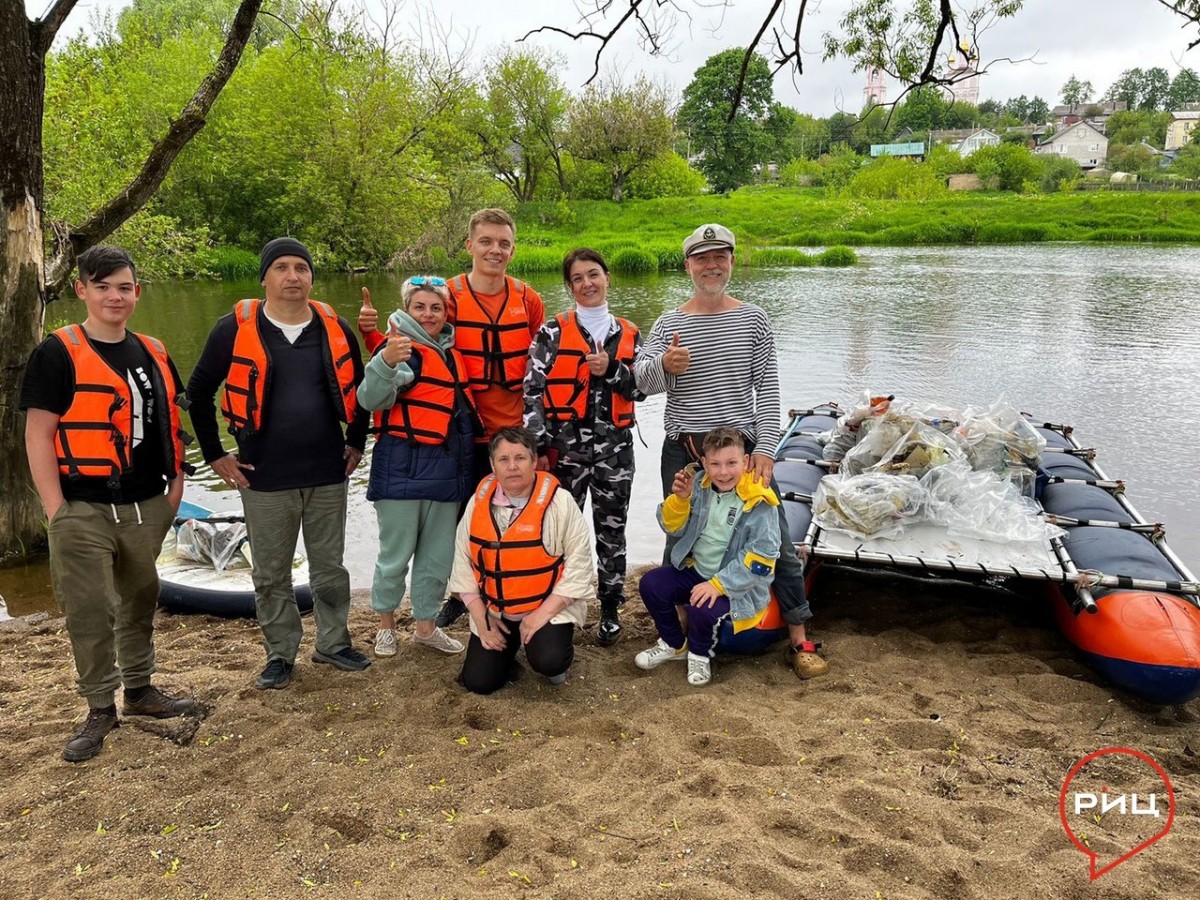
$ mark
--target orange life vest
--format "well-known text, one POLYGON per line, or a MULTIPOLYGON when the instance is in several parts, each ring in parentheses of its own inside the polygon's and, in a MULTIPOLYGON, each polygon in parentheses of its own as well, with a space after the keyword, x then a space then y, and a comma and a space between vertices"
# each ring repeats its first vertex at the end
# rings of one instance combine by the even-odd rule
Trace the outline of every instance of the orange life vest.
POLYGON ((549 597, 563 570, 564 560, 547 552, 543 543, 543 526, 545 517, 559 486, 557 479, 548 472, 535 472, 535 480, 529 500, 502 535, 493 515, 492 500, 497 488, 495 475, 488 475, 477 488, 470 528, 471 564, 485 602, 493 612, 520 615, 534 611, 549 597))
MULTIPOLYGON (((258 314, 263 300, 247 299, 238 302, 234 308, 237 327, 230 368, 225 380, 222 413, 228 421, 230 432, 252 434, 262 428, 264 399, 270 379, 270 360, 259 329, 258 314)), ((327 372, 330 382, 330 389, 340 421, 348 423, 353 420, 355 412, 356 390, 353 353, 357 351, 357 344, 352 348, 345 335, 337 315, 327 303, 308 300, 309 304, 324 327, 327 372)))
MULTIPOLYGON (((121 475, 130 469, 133 437, 133 396, 126 374, 117 372, 92 346, 83 328, 76 324, 57 329, 53 334, 64 346, 71 360, 74 380, 74 392, 70 408, 60 417, 55 439, 56 454, 60 473, 68 477, 107 477, 110 488, 117 489, 121 475)), ((164 455, 163 474, 172 481, 182 469, 191 469, 184 461, 184 445, 193 439, 182 430, 179 399, 167 386, 175 386, 165 347, 157 338, 134 333, 154 361, 151 378, 154 401, 160 409, 168 410, 168 416, 157 415, 164 455)))
POLYGON ((448 443, 457 392, 461 391, 473 409, 475 400, 462 379, 465 363, 456 349, 449 350, 454 367, 453 372, 439 352, 426 344, 412 343, 412 350, 421 357, 420 376, 408 390, 398 394, 392 409, 374 412, 372 433, 390 435, 417 443, 435 445, 448 443))
MULTIPOLYGON (((579 326, 576 312, 570 311, 556 315, 561 330, 556 358, 546 376, 544 408, 547 419, 561 421, 584 418, 592 376, 584 358, 595 351, 585 338, 579 326)), ((616 316, 621 335, 615 357, 629 366, 633 364, 637 327, 627 320, 616 316)), ((634 402, 613 391, 611 403, 613 424, 618 427, 631 427, 635 421, 634 402)))
POLYGON ((528 286, 523 282, 506 275, 504 299, 497 318, 493 319, 484 308, 472 289, 466 275, 461 275, 448 282, 455 304, 455 347, 465 357, 467 382, 473 391, 482 391, 495 384, 512 391, 520 391, 524 379, 531 338, 527 311, 524 300, 528 286))

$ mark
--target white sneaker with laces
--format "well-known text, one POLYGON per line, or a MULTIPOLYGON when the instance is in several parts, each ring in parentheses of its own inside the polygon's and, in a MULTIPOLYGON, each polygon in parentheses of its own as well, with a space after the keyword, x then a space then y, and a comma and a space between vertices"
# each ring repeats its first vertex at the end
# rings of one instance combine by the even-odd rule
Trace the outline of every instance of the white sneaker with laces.
POLYGON ((668 661, 677 660, 681 661, 688 657, 686 644, 677 650, 660 638, 654 645, 647 649, 638 653, 635 657, 635 665, 644 670, 650 670, 668 661))
POLYGON ((687 653, 688 671, 687 679, 689 684, 696 686, 705 686, 711 681, 711 663, 709 657, 687 653))
POLYGON ((447 654, 455 654, 464 651, 464 645, 459 641, 449 636, 440 627, 436 627, 429 637, 422 637, 414 632, 413 637, 413 643, 419 645, 426 646, 447 654))
POLYGON ((394 630, 382 628, 378 630, 374 648, 374 654, 378 657, 388 657, 395 656, 397 652, 397 638, 394 630))

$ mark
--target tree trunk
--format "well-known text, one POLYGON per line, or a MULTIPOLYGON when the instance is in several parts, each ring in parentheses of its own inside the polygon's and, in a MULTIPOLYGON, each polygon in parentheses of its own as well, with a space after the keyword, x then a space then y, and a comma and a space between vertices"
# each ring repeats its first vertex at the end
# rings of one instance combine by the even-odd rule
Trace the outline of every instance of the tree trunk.
POLYGON ((28 356, 41 337, 44 307, 44 260, 42 222, 43 181, 42 128, 44 93, 44 52, 35 26, 27 20, 23 3, 0 0, 0 223, 0 322, 4 323, 5 337, 0 343, 0 460, 0 497, 0 564, 11 561, 44 540, 43 512, 29 477, 24 444, 24 418, 19 409, 19 391, 28 356))
POLYGON ((78 0, 56 0, 40 20, 29 21, 20 0, 0 0, 0 217, 0 322, 6 331, 0 349, 0 498, 0 565, 9 562, 45 541, 41 503, 33 488, 24 447, 24 418, 18 409, 20 388, 28 357, 41 336, 47 292, 47 270, 54 289, 66 282, 77 254, 104 239, 144 205, 160 185, 176 156, 203 126, 208 112, 236 68, 263 0, 241 0, 220 56, 183 110, 152 149, 140 173, 111 200, 74 229, 59 223, 53 228, 56 252, 48 266, 45 259, 42 214, 44 177, 42 150, 46 53, 78 0))
POLYGON ((626 173, 622 172, 619 168, 615 168, 612 173, 613 195, 613 201, 619 203, 622 201, 624 185, 626 178, 626 173))

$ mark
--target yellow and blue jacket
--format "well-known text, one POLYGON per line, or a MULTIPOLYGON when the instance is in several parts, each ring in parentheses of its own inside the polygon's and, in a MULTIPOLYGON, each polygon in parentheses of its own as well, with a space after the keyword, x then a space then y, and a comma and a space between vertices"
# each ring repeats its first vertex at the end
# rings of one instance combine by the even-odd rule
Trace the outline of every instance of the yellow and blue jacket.
MULTIPOLYGON (((735 632, 754 626, 766 611, 780 546, 778 498, 770 487, 755 480, 752 474, 747 471, 734 488, 743 504, 730 541, 719 570, 709 581, 729 599, 735 632)), ((660 505, 657 512, 658 521, 665 533, 678 539, 671 551, 671 564, 680 570, 689 565, 692 549, 704 528, 715 491, 708 475, 694 479, 691 500, 684 500, 671 493, 660 505)))

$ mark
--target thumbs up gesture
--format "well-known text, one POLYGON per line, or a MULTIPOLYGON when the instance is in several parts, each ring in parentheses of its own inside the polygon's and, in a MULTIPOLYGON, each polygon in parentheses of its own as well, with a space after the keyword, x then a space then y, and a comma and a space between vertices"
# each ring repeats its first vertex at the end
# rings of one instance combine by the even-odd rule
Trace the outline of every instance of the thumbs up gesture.
POLYGON ((690 364, 690 351, 685 347, 681 345, 680 335, 677 331, 673 336, 671 344, 663 354, 662 359, 663 370, 672 375, 679 375, 685 373, 690 364))
POLYGON ((378 324, 378 313, 375 309, 372 304, 370 293, 368 288, 364 286, 362 289, 363 302, 360 308, 357 325, 360 333, 365 334, 376 331, 378 324))
POLYGON ((400 363, 405 362, 412 357, 412 349, 411 340, 398 329, 393 322, 389 319, 386 344, 382 352, 383 359, 390 367, 394 367, 400 363))
POLYGON ((605 350, 597 344, 593 344, 593 351, 585 356, 585 362, 591 375, 599 377, 604 375, 607 371, 610 360, 609 356, 605 350))

